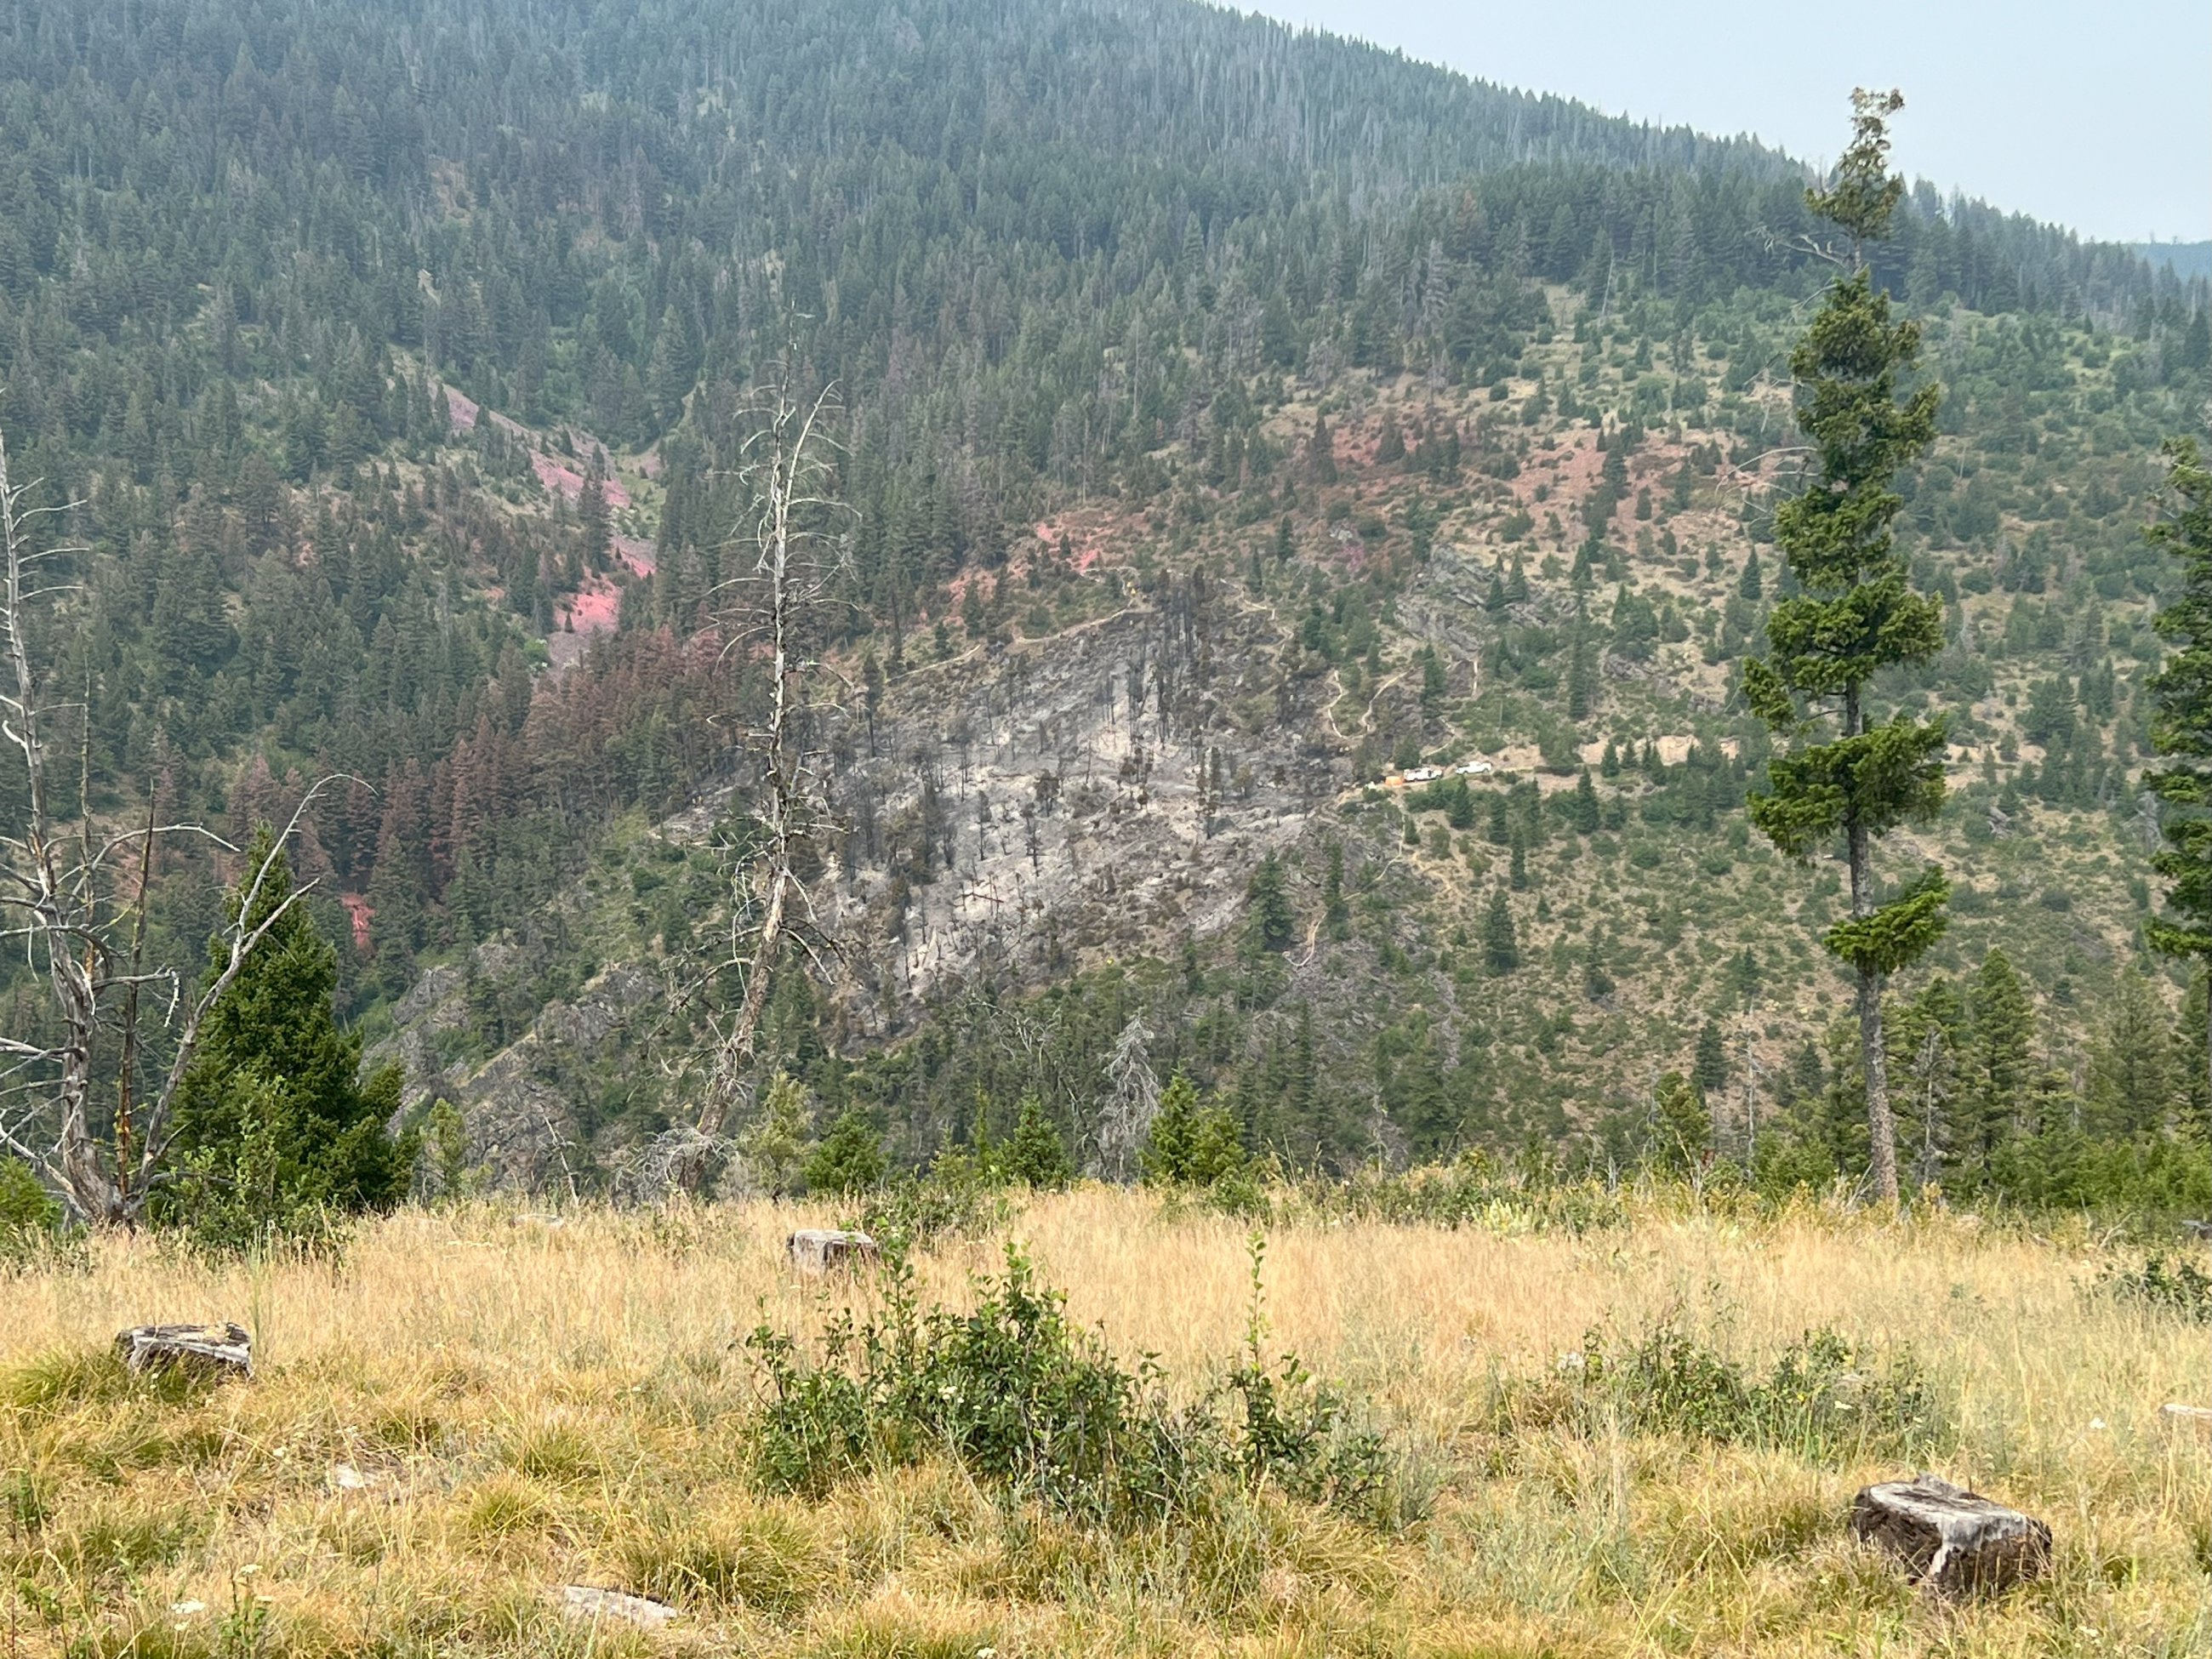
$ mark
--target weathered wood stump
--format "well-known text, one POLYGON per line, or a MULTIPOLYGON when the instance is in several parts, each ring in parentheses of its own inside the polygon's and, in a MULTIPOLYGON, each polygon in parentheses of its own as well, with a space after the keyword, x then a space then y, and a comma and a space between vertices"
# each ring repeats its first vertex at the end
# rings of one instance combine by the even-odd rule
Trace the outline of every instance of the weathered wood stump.
POLYGON ((818 1273, 838 1267, 872 1263, 878 1260, 878 1246, 871 1236, 860 1231, 822 1229, 801 1229, 789 1235, 787 1248, 790 1265, 801 1271, 818 1273))
POLYGON ((2161 1425, 2170 1432, 2194 1435, 2202 1438, 2212 1438, 2212 1409, 2187 1404, 2169 1402, 2161 1406, 2158 1413, 2161 1425))
POLYGON ((161 1324, 131 1328, 118 1334, 114 1346, 128 1368, 134 1372, 176 1371, 215 1379, 252 1376, 249 1333, 234 1322, 219 1324, 161 1324))
POLYGON ((1853 1535, 1874 1542, 1905 1560, 1915 1581, 1945 1596, 1990 1592, 2040 1576, 2049 1564, 2052 1536, 2047 1525, 1923 1471, 1911 1481, 1881 1483, 1861 1490, 1854 1499, 1850 1523, 1853 1535))

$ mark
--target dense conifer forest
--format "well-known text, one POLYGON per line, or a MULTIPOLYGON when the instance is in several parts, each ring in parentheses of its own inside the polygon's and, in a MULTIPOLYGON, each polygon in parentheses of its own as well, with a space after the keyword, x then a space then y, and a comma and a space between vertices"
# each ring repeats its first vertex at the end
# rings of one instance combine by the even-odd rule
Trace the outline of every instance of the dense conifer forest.
MULTIPOLYGON (((1856 1177, 1869 1154, 1847 989, 1820 951, 1837 875, 1778 859, 1744 814, 1775 749, 1741 690, 1787 575, 1773 517, 1805 470, 1790 421, 1790 348, 1833 273, 1797 161, 1747 142, 1644 126, 1180 0, 313 6, 226 0, 28 0, 0 18, 0 428, 66 585, 27 612, 53 707, 57 818, 108 835, 155 818, 206 824, 240 848, 327 777, 289 851, 351 1040, 404 1073, 397 1124, 447 1135, 447 1179, 619 1186, 658 1133, 689 1120, 714 1008, 732 1000, 729 858, 757 829, 745 740, 771 688, 730 622, 760 384, 834 391, 836 573, 805 642, 846 689, 807 730, 828 805, 807 846, 842 949, 776 963, 758 1073, 801 1085, 738 1138, 865 1123, 903 1168, 1049 1120, 1081 1167, 1109 1170, 1116 1107, 1177 1071, 1233 1124, 1241 1156, 1331 1170, 1481 1154, 1535 1169, 1725 1163, 1768 1186, 1856 1177)), ((2203 1206, 2204 989, 2146 944, 2160 809, 2141 786, 2175 563, 2149 541, 2166 436, 2202 431, 2212 379, 2206 282, 1921 183, 1871 252, 1873 280, 1923 331, 1918 375, 1942 386, 1934 452, 1900 477, 1899 549, 1942 614, 1941 649, 1873 683, 1877 712, 1945 715, 1949 799, 1912 845, 1951 871, 1953 927, 1889 988, 1891 1068, 1906 1179, 2038 1203, 2203 1206)), ((238 861, 186 836, 151 859, 147 957, 196 975, 238 861)), ((52 1032, 46 975, 21 959, 0 980, 0 1030, 52 1032)), ((27 821, 28 778, 0 757, 0 824, 27 821)))

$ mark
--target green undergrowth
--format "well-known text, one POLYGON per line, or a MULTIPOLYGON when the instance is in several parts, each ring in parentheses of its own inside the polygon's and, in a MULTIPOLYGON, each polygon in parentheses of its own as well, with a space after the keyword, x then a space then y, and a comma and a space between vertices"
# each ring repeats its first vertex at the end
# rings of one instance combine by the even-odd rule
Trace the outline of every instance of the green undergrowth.
POLYGON ((2119 1300, 2198 1322, 2212 1323, 2212 1277, 2186 1258, 2177 1256, 2170 1261, 2163 1253, 2151 1251, 2138 1266, 2117 1267, 2107 1270, 2099 1281, 2099 1288, 2119 1300))
POLYGON ((1619 1190, 1598 1180, 1562 1181, 1507 1170, 1478 1153, 1468 1153, 1452 1164, 1392 1172, 1370 1165, 1342 1181, 1316 1180, 1301 1183, 1296 1194, 1298 1207, 1321 1220, 1348 1219, 1455 1229, 1477 1227, 1504 1232, 1563 1232, 1574 1235, 1624 1226, 1629 1219, 1619 1190))
POLYGON ((885 1313, 856 1323, 849 1310, 837 1316, 811 1353, 791 1336, 762 1326, 747 1340, 768 1397, 756 1427, 755 1478, 764 1489, 817 1495, 872 1467, 912 1467, 948 1454, 981 1485, 1113 1532, 1127 1531, 1204 1515, 1237 1493, 1269 1486, 1387 1529, 1413 1516, 1424 1503, 1355 1401, 1317 1380, 1292 1356, 1267 1360, 1260 1291, 1261 1243, 1253 1243, 1255 1301, 1246 1350, 1218 1385, 1187 1405, 1171 1399, 1164 1373, 1148 1355, 1130 1366, 1114 1356, 1101 1335, 1069 1322, 1063 1292, 1039 1284, 1021 1248, 1010 1243, 1001 1273, 978 1279, 971 1312, 920 1305, 904 1253, 891 1251, 881 1275, 885 1313))
POLYGON ((1580 1348, 1560 1356, 1550 1376, 1505 1393, 1500 1426, 1514 1431, 1565 1425, 1586 1432, 1661 1435, 1787 1452, 1814 1464, 1833 1468, 1870 1456, 1911 1460, 1935 1445, 1942 1415, 1937 1391, 1910 1349, 1877 1354, 1828 1328, 1809 1331, 1784 1349, 1764 1374, 1719 1351, 1667 1316, 1632 1339, 1623 1340, 1593 1328, 1580 1348))

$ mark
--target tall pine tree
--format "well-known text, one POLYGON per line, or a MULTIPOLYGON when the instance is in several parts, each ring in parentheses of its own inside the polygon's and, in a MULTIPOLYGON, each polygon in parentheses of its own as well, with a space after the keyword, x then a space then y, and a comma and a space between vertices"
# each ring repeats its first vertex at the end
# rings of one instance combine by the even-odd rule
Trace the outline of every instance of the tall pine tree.
MULTIPOLYGON (((2151 738, 2164 763, 2146 772, 2142 781, 2161 803, 2161 830, 2166 844, 2154 855, 2153 865, 2167 880, 2165 915, 2150 921, 2145 932, 2155 950, 2212 964, 2212 476, 2194 439, 2179 437, 2164 446, 2169 462, 2167 515, 2146 529, 2146 536, 2182 563, 2182 594, 2155 617, 2157 630, 2179 648, 2148 684, 2157 703, 2151 738)), ((2212 1019, 2208 1019, 2208 1043, 2212 1045, 2212 1019)), ((2208 1047, 2208 1072, 2212 1072, 2212 1047, 2208 1047)))
POLYGON ((1808 859, 1840 834, 1850 866, 1850 913, 1825 935, 1826 947, 1854 970, 1874 1187, 1883 1201, 1895 1202, 1899 1184, 1882 1031, 1881 980, 1917 957, 1943 931, 1948 883, 1934 865, 1887 903, 1876 903, 1873 844, 1901 821, 1931 817, 1943 799, 1944 723, 1903 714, 1881 724, 1869 722, 1864 687, 1880 670, 1932 658, 1943 646, 1942 602, 1911 591, 1890 528, 1903 501, 1891 488, 1896 472, 1933 443, 1940 387, 1928 382, 1899 400, 1897 380, 1919 357, 1918 325, 1892 319, 1887 295, 1874 286, 1863 247, 1884 235, 1905 183, 1887 172, 1887 118, 1903 105, 1899 94, 1853 94, 1855 133, 1828 190, 1808 190, 1808 204, 1845 234, 1844 267, 1791 356, 1799 425, 1810 441, 1815 465, 1804 491, 1777 507, 1774 537, 1799 589, 1777 605, 1767 623, 1771 657, 1747 664, 1743 689, 1753 710, 1790 744, 1769 763, 1769 787, 1749 799, 1752 819, 1788 857, 1808 859))

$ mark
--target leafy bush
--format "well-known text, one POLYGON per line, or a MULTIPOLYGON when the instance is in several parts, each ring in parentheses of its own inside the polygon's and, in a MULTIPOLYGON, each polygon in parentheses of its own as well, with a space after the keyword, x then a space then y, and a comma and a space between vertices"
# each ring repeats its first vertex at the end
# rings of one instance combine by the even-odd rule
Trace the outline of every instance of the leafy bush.
POLYGON ((943 1238, 980 1236, 1005 1225, 1015 1212, 1015 1206, 1001 1186, 989 1177, 972 1157, 949 1147, 939 1153, 927 1172, 918 1177, 906 1176, 875 1188, 854 1219, 857 1224, 893 1250, 927 1249, 943 1238))
POLYGON ((1221 1393, 1238 1395, 1238 1407, 1224 1413, 1217 1394, 1187 1409, 1173 1404, 1149 1358, 1132 1370, 1117 1362, 1099 1336, 1067 1321, 1064 1293, 1038 1285, 1025 1255, 1010 1243, 1002 1275, 980 1282, 972 1313, 917 1306, 909 1265, 895 1251, 885 1260, 885 1314, 856 1325, 849 1310, 833 1322, 811 1360, 791 1337, 761 1326, 748 1340, 770 1396, 756 1425, 755 1476, 765 1488, 820 1495, 840 1480, 878 1461, 904 1466, 949 1452, 978 1480, 1111 1528, 1139 1527, 1201 1509, 1226 1486, 1267 1484, 1373 1519, 1388 1518, 1395 1502, 1382 1439, 1351 1428, 1346 1402, 1287 1357, 1271 1372, 1262 1362, 1257 1337, 1221 1393))
POLYGON ((2148 1255, 2140 1267, 2109 1268, 2099 1283, 2108 1294, 2197 1322, 2212 1323, 2212 1278, 2185 1258, 2177 1257, 2170 1266, 2163 1254, 2154 1252, 2148 1255))
POLYGON ((0 1155, 0 1261, 31 1256, 57 1236, 63 1218, 60 1206, 46 1190, 28 1164, 18 1158, 0 1155))
POLYGON ((1684 1331, 1673 1319, 1663 1319, 1628 1346, 1608 1346, 1595 1329, 1586 1335, 1582 1351, 1562 1357, 1554 1386, 1556 1414, 1579 1419, 1594 1429, 1609 1419, 1634 1432, 1679 1434, 1720 1442, 1789 1450, 1815 1462, 1835 1464, 1869 1455, 1908 1457, 1929 1443, 1936 1417, 1935 1394, 1910 1352, 1899 1352, 1875 1367, 1847 1340, 1829 1328, 1808 1332, 1783 1352, 1764 1379, 1684 1331))

